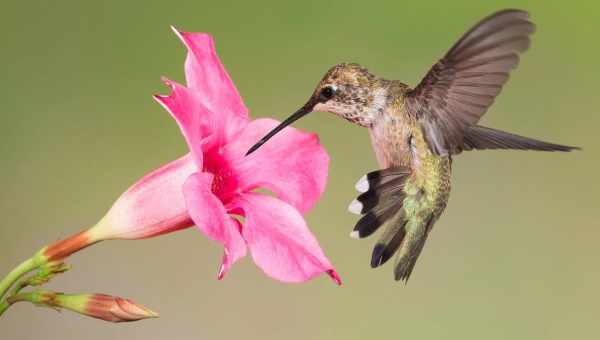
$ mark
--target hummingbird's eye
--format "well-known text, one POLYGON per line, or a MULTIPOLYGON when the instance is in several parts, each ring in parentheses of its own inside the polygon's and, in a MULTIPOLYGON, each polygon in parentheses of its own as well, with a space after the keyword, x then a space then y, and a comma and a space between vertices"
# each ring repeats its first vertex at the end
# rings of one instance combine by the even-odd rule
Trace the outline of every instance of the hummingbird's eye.
POLYGON ((320 93, 319 98, 322 102, 324 102, 330 99, 334 96, 335 92, 335 90, 334 88, 330 86, 327 86, 323 88, 320 93))

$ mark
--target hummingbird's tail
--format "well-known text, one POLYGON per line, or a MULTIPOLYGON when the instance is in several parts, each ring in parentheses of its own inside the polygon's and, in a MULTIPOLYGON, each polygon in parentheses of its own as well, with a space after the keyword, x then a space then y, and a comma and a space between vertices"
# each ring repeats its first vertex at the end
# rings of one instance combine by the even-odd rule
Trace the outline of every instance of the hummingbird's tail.
POLYGON ((356 189, 363 193, 349 205, 349 212, 364 215, 358 222, 350 236, 354 238, 363 238, 372 234, 380 228, 385 229, 373 249, 371 261, 371 267, 375 268, 384 264, 396 253, 395 268, 395 279, 407 281, 414 267, 432 227, 444 208, 449 194, 449 183, 442 178, 439 182, 440 190, 432 190, 440 193, 434 197, 426 195, 421 185, 416 184, 409 168, 397 167, 369 173, 357 182, 356 189))
POLYGON ((567 146, 542 141, 498 130, 477 125, 472 125, 465 132, 462 150, 466 150, 479 149, 477 150, 492 149, 511 149, 524 150, 568 152, 574 150, 579 150, 579 147, 567 146))

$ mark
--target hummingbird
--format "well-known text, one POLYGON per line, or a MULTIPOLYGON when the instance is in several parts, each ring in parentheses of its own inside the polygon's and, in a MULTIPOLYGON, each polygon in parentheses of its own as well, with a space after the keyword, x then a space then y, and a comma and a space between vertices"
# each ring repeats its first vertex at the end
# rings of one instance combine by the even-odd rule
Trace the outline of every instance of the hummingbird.
POLYGON ((517 66, 521 54, 528 49, 535 27, 525 10, 505 9, 484 18, 467 31, 429 71, 418 85, 412 88, 400 81, 380 78, 356 63, 340 63, 329 69, 305 104, 249 149, 248 154, 253 152, 284 128, 304 116, 315 111, 332 113, 357 125, 367 128, 380 169, 370 172, 359 180, 355 187, 360 194, 349 206, 350 212, 362 215, 351 233, 357 239, 368 237, 378 230, 383 230, 373 249, 370 264, 375 269, 394 257, 394 280, 407 282, 430 232, 447 205, 451 187, 452 158, 465 150, 507 149, 568 152, 579 148, 546 142, 479 125, 479 120, 492 104, 509 78, 509 72, 517 66))

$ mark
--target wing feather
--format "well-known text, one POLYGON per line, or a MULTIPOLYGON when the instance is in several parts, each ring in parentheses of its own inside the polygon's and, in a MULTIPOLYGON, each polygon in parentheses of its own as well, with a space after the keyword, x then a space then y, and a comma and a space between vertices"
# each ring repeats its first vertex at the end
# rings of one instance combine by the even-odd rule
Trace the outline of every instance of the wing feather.
POLYGON ((423 129, 427 143, 434 152, 439 155, 455 154, 461 151, 465 132, 468 127, 477 123, 481 117, 493 103, 503 86, 509 80, 509 72, 519 64, 519 54, 527 50, 530 44, 530 36, 535 30, 534 24, 529 21, 527 12, 520 10, 504 10, 491 15, 478 23, 459 39, 446 54, 446 55, 433 66, 418 86, 407 94, 406 105, 408 112, 418 119, 423 129))

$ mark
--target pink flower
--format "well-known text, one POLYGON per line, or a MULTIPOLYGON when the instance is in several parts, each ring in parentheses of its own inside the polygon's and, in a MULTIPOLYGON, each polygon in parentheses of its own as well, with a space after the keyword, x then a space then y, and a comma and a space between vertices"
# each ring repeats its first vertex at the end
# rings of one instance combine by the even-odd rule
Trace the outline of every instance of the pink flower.
POLYGON ((155 96, 177 122, 188 144, 196 170, 183 184, 183 195, 189 215, 200 230, 210 238, 223 244, 224 252, 219 278, 223 277, 232 265, 249 251, 256 264, 270 277, 287 282, 303 282, 326 271, 339 285, 339 277, 306 224, 301 214, 308 211, 317 201, 325 188, 329 158, 315 135, 288 128, 272 143, 246 158, 244 153, 262 136, 278 125, 277 121, 269 119, 249 120, 247 109, 216 54, 212 37, 208 34, 180 32, 173 29, 188 49, 185 71, 188 87, 163 79, 172 90, 169 96, 155 96), (259 188, 270 189, 276 196, 255 192, 259 188))
POLYGON ((194 224, 210 238, 223 244, 224 254, 218 276, 220 280, 235 262, 250 252, 255 262, 267 275, 284 282, 303 282, 325 271, 340 285, 340 279, 302 217, 318 200, 326 185, 329 157, 318 141, 317 136, 289 127, 258 151, 246 157, 245 152, 261 137, 278 125, 277 121, 269 119, 249 120, 248 111, 216 54, 212 38, 208 34, 180 32, 173 29, 188 49, 185 71, 188 87, 163 79, 173 92, 168 96, 153 96, 177 121, 190 149, 190 153, 148 174, 121 195, 101 221, 92 228, 42 249, 40 263, 59 263, 71 254, 99 241, 110 239, 137 239, 151 237, 190 227, 194 224), (259 187, 273 192, 275 196, 255 192, 259 187))

